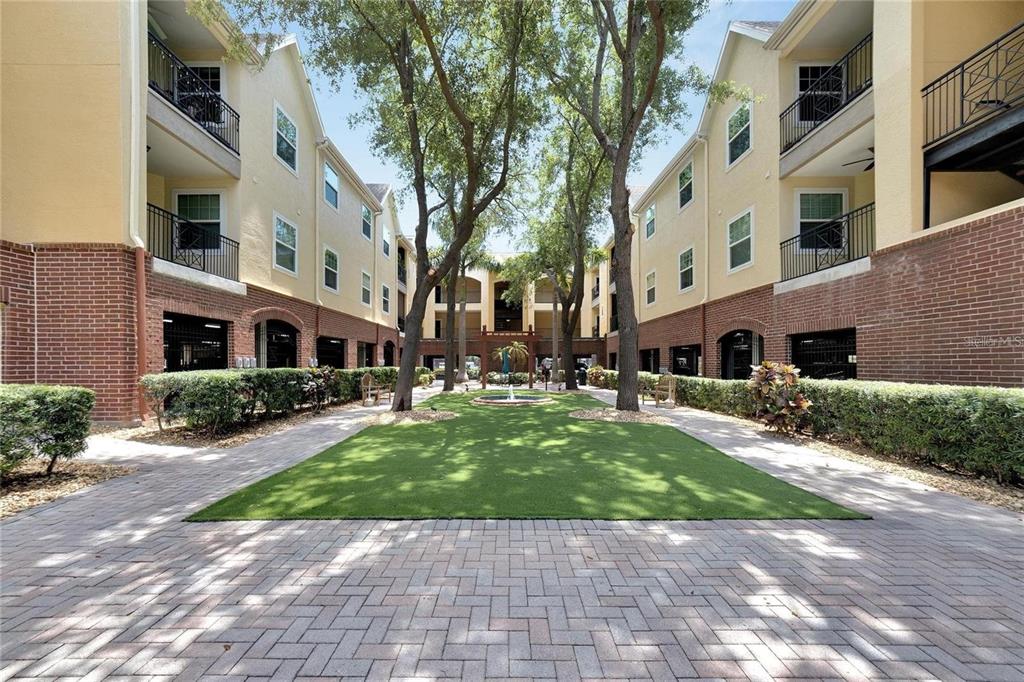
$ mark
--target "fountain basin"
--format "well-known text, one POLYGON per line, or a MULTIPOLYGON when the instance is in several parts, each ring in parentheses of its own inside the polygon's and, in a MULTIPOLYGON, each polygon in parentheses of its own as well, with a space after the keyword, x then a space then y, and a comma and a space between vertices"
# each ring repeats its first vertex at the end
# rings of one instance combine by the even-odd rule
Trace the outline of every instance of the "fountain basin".
POLYGON ((473 404, 484 405, 507 406, 517 406, 546 404, 554 402, 552 398, 539 395, 518 395, 510 398, 508 394, 498 394, 494 394, 479 396, 472 401, 473 404))

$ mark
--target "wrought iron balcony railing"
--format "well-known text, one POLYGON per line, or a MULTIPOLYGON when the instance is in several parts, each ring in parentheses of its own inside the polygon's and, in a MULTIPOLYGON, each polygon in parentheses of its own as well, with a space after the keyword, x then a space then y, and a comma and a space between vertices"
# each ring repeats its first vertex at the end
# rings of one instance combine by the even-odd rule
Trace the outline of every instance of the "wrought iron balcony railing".
POLYGON ((934 144, 1024 103, 1024 23, 1021 23, 927 85, 922 91, 925 114, 925 147, 934 144))
POLYGON ((237 154, 239 150, 239 115, 197 73, 183 62, 162 42, 153 34, 149 32, 148 63, 150 88, 166 99, 220 142, 237 154))
POLYGON ((806 89, 780 116, 781 153, 786 152, 814 130, 826 122, 872 85, 872 35, 870 33, 806 89))
POLYGON ((397 324, 399 332, 404 333, 405 331, 405 317, 400 314, 397 318, 397 324))
POLYGON ((591 290, 591 298, 596 300, 599 296, 600 292, 600 284, 598 283, 593 286, 591 290))
POLYGON ((154 257, 234 281, 238 281, 239 247, 238 242, 220 235, 219 231, 207 226, 192 222, 154 205, 148 203, 148 248, 154 257))
POLYGON ((830 268, 868 256, 874 248, 875 204, 871 203, 851 211, 780 243, 781 261, 781 280, 784 281, 830 268))
POLYGON ((403 284, 407 284, 407 267, 403 264, 399 264, 397 271, 397 275, 399 282, 403 284))

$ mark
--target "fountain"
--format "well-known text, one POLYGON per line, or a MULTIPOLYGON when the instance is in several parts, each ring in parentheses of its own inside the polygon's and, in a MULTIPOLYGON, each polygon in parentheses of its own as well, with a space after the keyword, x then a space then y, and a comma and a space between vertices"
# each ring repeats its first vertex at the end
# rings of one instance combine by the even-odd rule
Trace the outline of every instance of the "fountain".
POLYGON ((502 361, 502 373, 505 374, 508 387, 507 395, 492 394, 478 397, 473 400, 473 404, 504 406, 515 406, 544 404, 554 402, 550 397, 529 395, 515 396, 513 388, 510 352, 510 347, 499 349, 502 361))

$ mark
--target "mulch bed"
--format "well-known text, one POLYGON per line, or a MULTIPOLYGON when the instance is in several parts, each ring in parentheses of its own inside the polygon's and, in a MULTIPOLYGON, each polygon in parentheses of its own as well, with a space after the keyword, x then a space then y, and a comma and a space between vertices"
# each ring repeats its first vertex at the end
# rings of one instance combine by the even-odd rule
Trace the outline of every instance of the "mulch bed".
POLYGON ((450 420, 457 418, 457 413, 451 411, 435 410, 415 410, 398 413, 388 412, 365 418, 364 422, 370 425, 388 425, 437 422, 450 420))
POLYGON ((315 418, 361 407, 361 403, 357 401, 338 405, 330 405, 320 412, 309 410, 291 413, 285 416, 262 420, 243 425, 239 428, 222 434, 214 434, 190 431, 183 425, 165 426, 161 432, 155 420, 151 420, 142 425, 109 430, 100 428, 94 429, 94 433, 101 433, 106 436, 150 444, 193 447, 233 448, 315 418))
POLYGON ((47 477, 45 473, 47 461, 40 459, 26 462, 15 471, 0 479, 0 519, 30 508, 51 501, 104 481, 132 473, 136 470, 132 467, 80 461, 58 461, 52 475, 47 477))
POLYGON ((669 420, 664 417, 646 412, 620 411, 613 408, 579 410, 568 413, 568 416, 576 419, 618 423, 670 424, 669 420))

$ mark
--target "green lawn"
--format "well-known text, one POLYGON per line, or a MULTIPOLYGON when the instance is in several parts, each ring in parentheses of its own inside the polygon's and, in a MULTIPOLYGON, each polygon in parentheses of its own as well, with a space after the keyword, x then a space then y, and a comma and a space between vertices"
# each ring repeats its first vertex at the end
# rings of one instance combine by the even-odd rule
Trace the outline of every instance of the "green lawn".
POLYGON ((593 397, 563 393, 554 404, 524 407, 496 407, 471 405, 472 394, 453 394, 434 397, 426 404, 460 413, 457 419, 441 422, 372 427, 296 465, 241 490, 190 517, 193 521, 272 519, 383 518, 750 519, 805 518, 849 519, 866 517, 782 481, 727 456, 708 445, 666 425, 620 424, 574 420, 565 415, 575 409, 601 406, 593 397))

